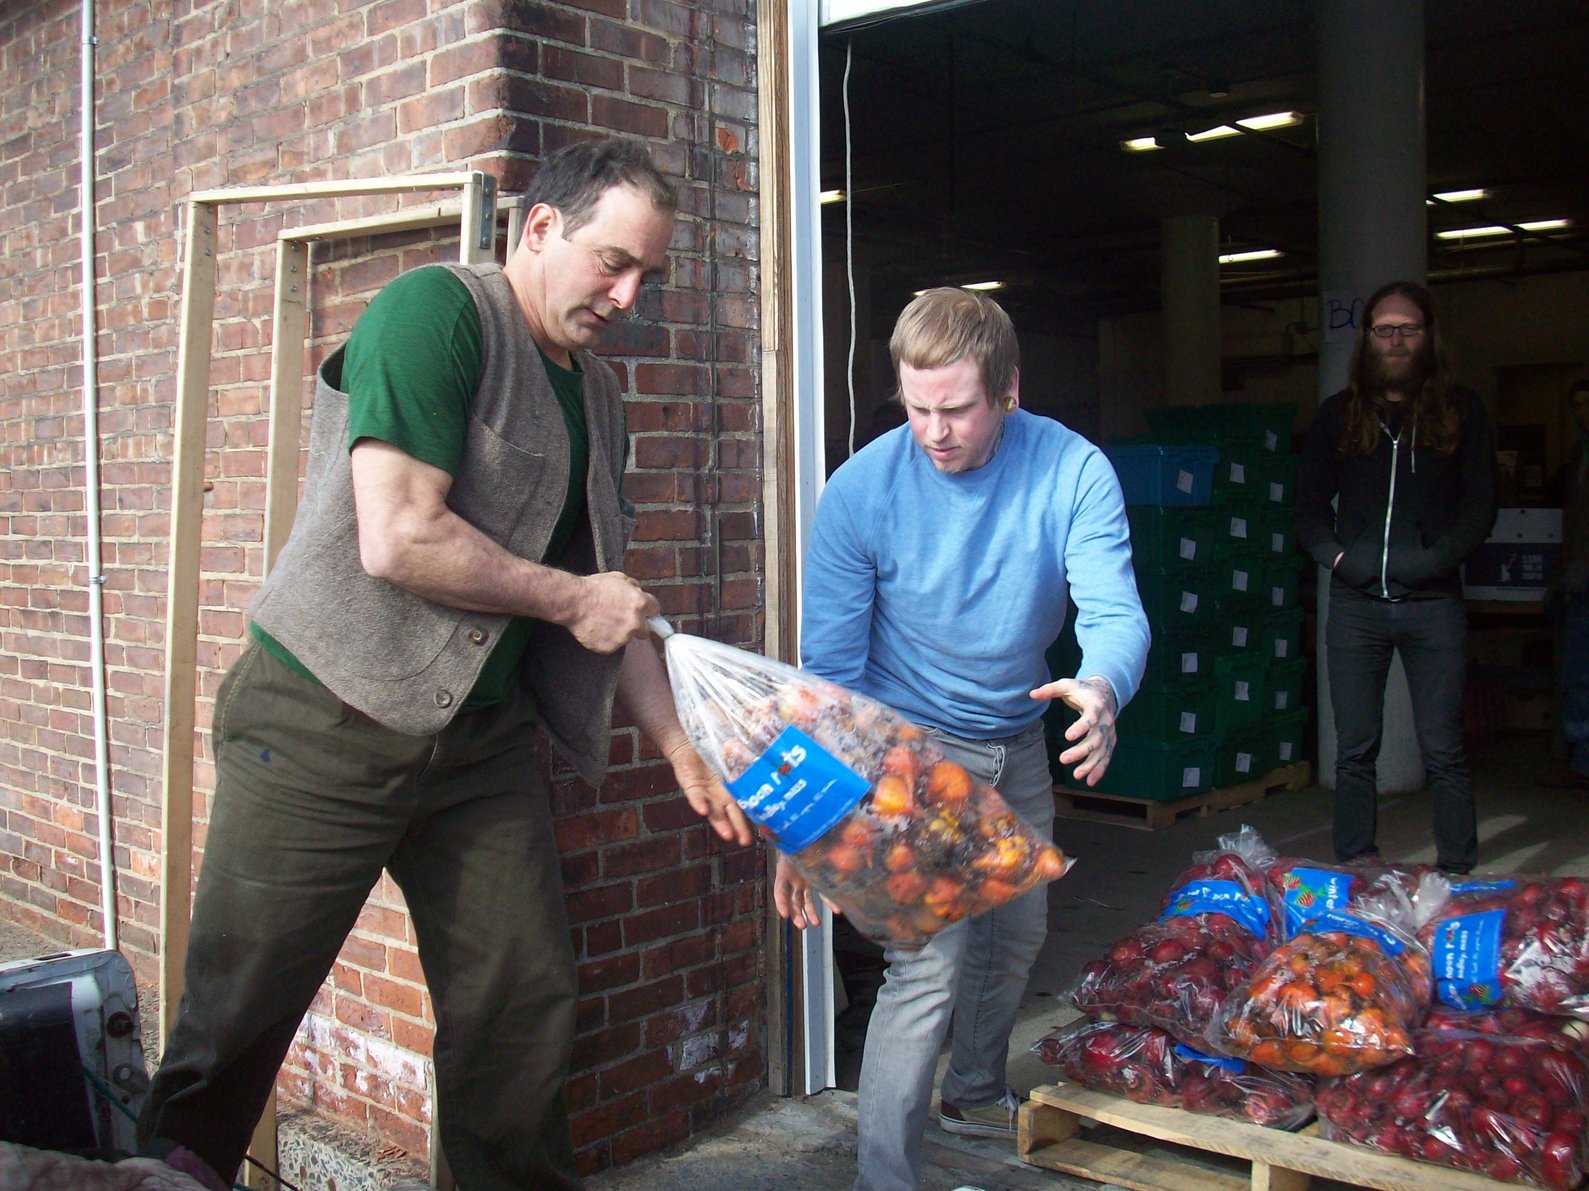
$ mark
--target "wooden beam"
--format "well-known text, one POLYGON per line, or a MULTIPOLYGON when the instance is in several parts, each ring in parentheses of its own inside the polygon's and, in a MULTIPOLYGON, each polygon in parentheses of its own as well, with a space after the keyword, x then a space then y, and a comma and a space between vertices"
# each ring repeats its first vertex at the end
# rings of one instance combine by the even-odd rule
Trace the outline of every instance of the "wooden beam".
POLYGON ((293 523, 298 497, 298 478, 301 443, 302 395, 306 336, 309 247, 304 242, 279 239, 273 326, 266 489, 264 570, 267 575, 285 543, 293 523))
POLYGON ((166 616, 165 747, 163 759, 160 1020, 162 1040, 167 1037, 183 990, 183 972, 191 916, 193 771, 195 716, 194 705, 205 446, 215 283, 216 212, 209 203, 189 202, 185 242, 171 488, 172 507, 167 561, 168 579, 166 616))
MULTIPOLYGON (((763 431, 764 650, 768 657, 795 661, 796 557, 794 467, 793 312, 789 265, 792 251, 790 122, 789 117, 790 22, 786 0, 757 0, 760 258, 760 334, 763 431)), ((767 1045, 769 1089, 784 1096, 796 1093, 802 1063, 792 1039, 799 1036, 799 948, 790 945, 792 933, 768 899, 765 930, 769 945, 767 993, 768 1013, 767 1045)), ((771 888, 774 858, 769 849, 767 880, 771 888)))
POLYGON ((190 196, 190 203, 220 204, 298 200, 331 197, 349 197, 373 194, 405 193, 442 189, 462 189, 478 177, 481 171, 455 172, 382 178, 356 179, 230 188, 201 191, 190 196))

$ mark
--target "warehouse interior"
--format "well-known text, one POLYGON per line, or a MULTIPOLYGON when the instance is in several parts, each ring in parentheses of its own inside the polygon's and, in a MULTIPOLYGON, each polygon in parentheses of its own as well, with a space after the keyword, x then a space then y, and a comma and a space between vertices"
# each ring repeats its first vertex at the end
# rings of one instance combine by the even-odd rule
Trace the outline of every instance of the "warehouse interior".
MULTIPOLYGON (((1188 213, 1218 217, 1221 381, 1199 404, 1291 405, 1293 448, 1319 399, 1318 6, 1312 1, 1179 3, 1163 0, 1055 4, 1044 0, 955 0, 888 11, 824 28, 819 44, 826 470, 897 421, 886 342, 895 314, 926 285, 986 285, 1010 313, 1023 340, 1022 403, 1105 443, 1151 430, 1150 411, 1164 403, 1165 219, 1188 213)), ((1496 423, 1502 506, 1545 506, 1547 482, 1575 441, 1563 400, 1568 384, 1589 370, 1589 112, 1577 93, 1589 40, 1589 8, 1560 0, 1522 7, 1459 0, 1425 5, 1424 126, 1428 204, 1428 277, 1462 381, 1483 396, 1496 423)), ((1554 749, 1550 630, 1536 602, 1473 601, 1471 741, 1483 748, 1523 731, 1554 749)), ((851 1086, 876 955, 839 927, 835 955, 859 1004, 836 1022, 841 1086, 851 1086)), ((1309 610, 1303 650, 1312 654, 1312 576, 1305 567, 1296 599, 1309 610)), ((1364 39, 1375 37, 1376 6, 1355 4, 1364 39)), ((1305 699, 1314 699, 1311 657, 1305 699)))

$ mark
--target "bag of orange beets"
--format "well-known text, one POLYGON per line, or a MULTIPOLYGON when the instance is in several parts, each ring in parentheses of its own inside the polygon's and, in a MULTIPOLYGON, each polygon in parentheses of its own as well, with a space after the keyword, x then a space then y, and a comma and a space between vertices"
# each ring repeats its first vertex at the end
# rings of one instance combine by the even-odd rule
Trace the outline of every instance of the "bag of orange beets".
POLYGON ((710 640, 676 632, 658 617, 651 624, 663 641, 670 681, 683 726, 697 750, 751 820, 791 859, 796 869, 867 937, 884 944, 917 948, 953 922, 993 909, 1042 883, 1061 877, 1075 863, 1018 817, 999 794, 945 756, 926 733, 887 706, 774 660, 710 640))

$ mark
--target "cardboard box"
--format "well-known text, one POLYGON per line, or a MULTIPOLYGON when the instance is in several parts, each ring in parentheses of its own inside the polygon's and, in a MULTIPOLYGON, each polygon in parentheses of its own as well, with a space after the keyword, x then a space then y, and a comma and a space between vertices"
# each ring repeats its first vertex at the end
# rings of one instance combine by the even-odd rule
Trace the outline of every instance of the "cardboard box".
POLYGON ((1465 597, 1472 600, 1513 601, 1542 601, 1545 589, 1554 576, 1560 558, 1562 538, 1562 513, 1560 509, 1536 508, 1506 508, 1498 511, 1495 525, 1488 539, 1469 556, 1462 568, 1465 597))

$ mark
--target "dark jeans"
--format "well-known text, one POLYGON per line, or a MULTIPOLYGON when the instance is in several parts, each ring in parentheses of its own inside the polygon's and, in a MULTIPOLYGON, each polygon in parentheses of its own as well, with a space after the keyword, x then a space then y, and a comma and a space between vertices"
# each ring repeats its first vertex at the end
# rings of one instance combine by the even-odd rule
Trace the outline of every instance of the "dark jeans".
POLYGON ((1387 602, 1336 587, 1331 588, 1326 633, 1331 703, 1335 721, 1337 752, 1333 843, 1337 859, 1346 860, 1375 849, 1377 822, 1376 762, 1381 747, 1385 688, 1393 651, 1400 653, 1408 681, 1415 730, 1432 799, 1437 865, 1465 871, 1475 865, 1477 854, 1475 803, 1462 740, 1462 711, 1466 663, 1467 614, 1462 599, 1454 594, 1387 602))
POLYGON ((1568 597, 1562 610, 1561 653, 1557 664, 1562 677, 1562 700, 1561 719, 1563 734, 1569 750, 1569 765, 1579 774, 1589 777, 1589 594, 1580 593, 1568 597))
POLYGON ((389 731, 251 645, 226 677, 218 693, 213 736, 217 753, 217 788, 196 895, 181 1007, 138 1128, 144 1149, 161 1141, 185 1143, 228 1179, 236 1171, 289 1044, 384 867, 390 870, 405 896, 437 1022, 434 1055, 440 1133, 448 1164, 465 1191, 578 1188, 563 1096, 575 1020, 575 971, 546 786, 532 755, 533 716, 522 702, 462 714, 436 736, 416 737, 389 731))

